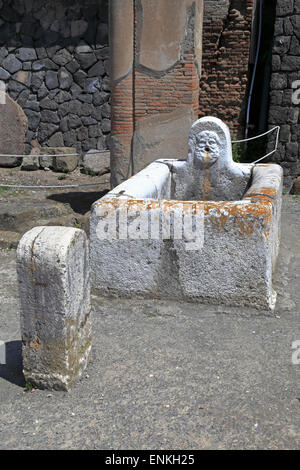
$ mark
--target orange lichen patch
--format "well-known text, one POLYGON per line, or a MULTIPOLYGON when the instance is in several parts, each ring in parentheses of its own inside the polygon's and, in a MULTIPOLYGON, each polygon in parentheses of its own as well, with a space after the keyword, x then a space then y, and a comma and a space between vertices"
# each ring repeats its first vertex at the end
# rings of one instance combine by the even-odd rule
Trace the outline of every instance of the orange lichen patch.
POLYGON ((35 336, 29 343, 28 347, 31 349, 32 349, 36 350, 41 348, 42 346, 39 338, 38 337, 36 333, 35 336))
POLYGON ((273 188, 263 187, 264 188, 259 188, 256 190, 254 189, 253 191, 246 193, 245 198, 260 198, 265 199, 266 197, 270 198, 275 199, 277 198, 278 194, 277 190, 273 188))
POLYGON ((222 201, 192 201, 145 199, 146 200, 125 199, 121 200, 116 198, 107 199, 102 201, 99 205, 107 207, 108 212, 114 211, 120 207, 127 208, 135 208, 137 212, 149 211, 157 209, 161 209, 164 213, 180 212, 183 218, 185 214, 192 214, 194 215, 204 210, 205 220, 205 224, 210 224, 221 231, 228 230, 237 230, 241 235, 248 236, 252 235, 259 222, 262 228, 262 232, 268 238, 270 234, 272 218, 272 202, 269 200, 273 190, 270 188, 268 196, 259 196, 254 203, 245 203, 222 201))
POLYGON ((207 199, 207 201, 210 197, 211 189, 210 167, 210 157, 209 152, 206 151, 205 158, 205 167, 204 174, 203 185, 202 189, 203 199, 207 199))
POLYGON ((237 230, 243 235, 250 236, 254 232, 257 221, 263 221, 265 235, 269 235, 271 225, 272 209, 272 205, 269 200, 258 204, 244 204, 224 202, 206 202, 204 205, 204 210, 206 218, 206 224, 210 223, 217 227, 219 230, 223 231, 230 228, 237 230))

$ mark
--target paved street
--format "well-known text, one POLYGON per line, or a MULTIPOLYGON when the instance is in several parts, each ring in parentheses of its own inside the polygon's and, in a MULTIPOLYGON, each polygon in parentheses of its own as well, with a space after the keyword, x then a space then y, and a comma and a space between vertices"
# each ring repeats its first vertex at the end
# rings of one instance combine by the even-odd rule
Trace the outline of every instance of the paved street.
POLYGON ((283 212, 281 253, 276 271, 275 287, 278 293, 278 301, 275 315, 268 316, 256 311, 183 303, 134 300, 106 300, 93 298, 94 332, 93 358, 84 377, 70 393, 41 391, 24 392, 24 381, 21 371, 21 348, 19 326, 19 311, 15 265, 15 251, 0 251, 0 339, 7 342, 7 365, 0 366, 0 448, 5 449, 300 449, 300 365, 292 364, 292 343, 300 338, 300 199, 285 195, 283 212))

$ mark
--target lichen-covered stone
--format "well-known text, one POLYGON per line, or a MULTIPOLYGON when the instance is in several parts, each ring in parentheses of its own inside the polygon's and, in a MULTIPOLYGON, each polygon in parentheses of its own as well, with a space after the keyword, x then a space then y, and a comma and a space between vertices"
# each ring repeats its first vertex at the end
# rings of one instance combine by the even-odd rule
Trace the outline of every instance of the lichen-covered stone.
POLYGON ((264 311, 274 309, 276 296, 272 286, 272 275, 279 250, 282 184, 282 170, 279 165, 269 164, 250 165, 233 163, 228 128, 217 119, 208 117, 197 121, 191 128, 188 159, 169 160, 165 159, 158 160, 114 189, 93 205, 91 216, 91 255, 93 286, 96 292, 102 295, 133 296, 176 299, 229 305, 252 306, 264 311), (186 234, 186 220, 190 220, 190 226, 195 228, 186 234))
POLYGON ((110 151, 104 152, 98 152, 92 149, 86 153, 83 158, 83 168, 88 172, 99 175, 110 172, 110 151))
POLYGON ((44 157, 40 157, 40 161, 41 165, 52 168, 56 171, 61 172, 70 172, 74 170, 78 165, 79 161, 79 157, 77 154, 76 148, 68 147, 43 147, 39 152, 49 156, 44 157), (61 155, 59 156, 55 156, 51 157, 51 155, 61 155), (66 156, 63 155, 66 154, 66 156))
MULTIPOLYGON (((23 155, 25 152, 25 140, 28 127, 27 118, 23 110, 8 94, 4 94, 4 99, 5 103, 1 104, 0 123, 0 154, 17 155, 23 155)), ((18 157, 0 157, 0 167, 15 167, 18 163, 18 157)))
POLYGON ((21 328, 23 351, 23 371, 25 380, 37 388, 53 390, 63 390, 68 391, 81 376, 88 363, 91 351, 91 339, 89 250, 87 238, 82 230, 64 227, 36 227, 25 234, 20 241, 17 250, 17 265, 21 310, 21 328))

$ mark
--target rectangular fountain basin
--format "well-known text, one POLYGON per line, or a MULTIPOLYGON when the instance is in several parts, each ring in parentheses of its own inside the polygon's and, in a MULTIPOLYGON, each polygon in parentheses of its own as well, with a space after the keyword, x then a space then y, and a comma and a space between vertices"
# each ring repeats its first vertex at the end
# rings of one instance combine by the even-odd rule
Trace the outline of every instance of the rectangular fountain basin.
POLYGON ((222 200, 222 192, 212 194, 221 200, 210 200, 208 186, 203 178, 202 193, 193 198, 186 200, 194 195, 192 182, 188 180, 184 169, 188 160, 158 160, 117 187, 93 205, 91 216, 91 253, 93 291, 100 295, 116 295, 122 297, 140 296, 150 298, 175 299, 234 306, 249 306, 264 310, 274 310, 276 298, 272 285, 272 277, 279 249, 283 171, 277 164, 260 164, 256 165, 234 164, 234 169, 246 178, 239 187, 239 181, 234 179, 232 190, 237 200, 230 200, 229 184, 222 183, 226 189, 226 200, 222 200), (208 200, 201 199, 205 190, 208 200), (188 181, 184 188, 183 181, 188 181))

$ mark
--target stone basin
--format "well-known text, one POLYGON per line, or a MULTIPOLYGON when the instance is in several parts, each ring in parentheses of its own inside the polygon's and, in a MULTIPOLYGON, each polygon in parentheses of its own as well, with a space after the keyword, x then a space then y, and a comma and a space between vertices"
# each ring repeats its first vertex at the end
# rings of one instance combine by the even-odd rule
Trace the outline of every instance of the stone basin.
POLYGON ((176 299, 235 306, 251 306, 263 311, 274 309, 277 298, 272 286, 272 277, 279 249, 283 174, 281 166, 274 164, 241 164, 233 162, 229 130, 223 122, 216 118, 207 117, 194 122, 190 133, 188 158, 184 160, 157 160, 94 203, 91 215, 91 256, 93 289, 97 295, 116 295, 122 297, 140 296, 148 298, 176 299))

